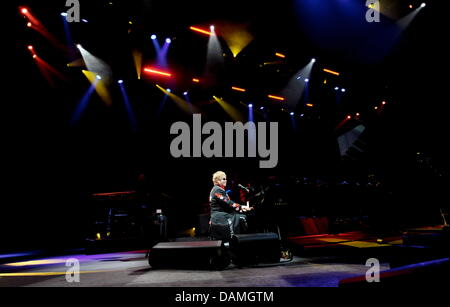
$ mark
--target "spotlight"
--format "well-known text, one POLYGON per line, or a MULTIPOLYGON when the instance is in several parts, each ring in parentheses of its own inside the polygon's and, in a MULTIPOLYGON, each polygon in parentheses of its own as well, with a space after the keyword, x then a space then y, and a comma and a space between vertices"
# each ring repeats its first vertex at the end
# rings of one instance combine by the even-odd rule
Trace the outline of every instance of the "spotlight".
POLYGON ((81 20, 85 23, 87 23, 89 22, 85 19, 83 19, 81 20))
POLYGON ((29 50, 33 50, 33 46, 31 45, 29 45, 28 48, 29 50))
POLYGON ((340 90, 343 92, 347 91, 343 88, 340 90))
POLYGON ((151 39, 154 40, 155 40, 157 36, 154 34, 152 36, 151 34, 151 39))
POLYGON ((66 17, 68 14, 65 12, 64 12, 60 14, 62 15, 60 16, 66 17))
POLYGON ((187 96, 188 94, 188 92, 184 92, 183 95, 187 96))
POLYGON ((386 103, 386 101, 384 101, 383 100, 382 105, 385 105, 386 103))
POLYGON ((426 3, 422 3, 421 6, 422 8, 426 6, 426 3))
POLYGON ((260 110, 264 110, 264 109, 263 105, 261 108, 260 106, 260 110))
POLYGON ((300 80, 301 78, 301 76, 299 76, 295 79, 300 80))
POLYGON ((300 117, 304 117, 304 116, 303 112, 300 116, 300 117))
POLYGON ((166 91, 169 93, 171 93, 171 89, 168 88, 166 91))
POLYGON ((118 80, 118 82, 117 80, 118 84, 123 84, 123 80, 118 80))
POLYGON ((253 104, 249 104, 248 107, 251 108, 253 107, 253 104))
POLYGON ((211 31, 214 31, 215 30, 215 26, 213 25, 211 25, 210 28, 211 31))
POLYGON ((22 8, 21 11, 22 14, 27 14, 28 13, 28 9, 26 8, 22 8))
POLYGON ((351 116, 349 115, 348 114, 347 119, 351 119, 351 116))
POLYGON ((103 78, 99 75, 96 75, 96 79, 101 80, 103 78))
POLYGON ((167 38, 166 41, 166 43, 170 44, 171 43, 171 39, 169 38, 167 38))
POLYGON ((290 115, 293 116, 294 116, 294 112, 290 112, 290 115))
POLYGON ((339 89, 339 87, 335 87, 335 90, 338 91, 339 89))
POLYGON ((27 27, 31 27, 32 25, 31 21, 30 23, 29 21, 27 24, 27 27))
POLYGON ((36 58, 38 56, 35 54, 31 57, 36 58))
POLYGON ((356 117, 357 115, 359 118, 360 114, 361 113, 356 113, 356 117))
POLYGON ((310 61, 313 63, 317 62, 316 61, 316 59, 314 58, 310 61))
POLYGON ((80 44, 76 44, 76 46, 79 50, 82 46, 80 44))
POLYGON ((305 80, 306 83, 310 81, 309 80, 307 77, 305 80))

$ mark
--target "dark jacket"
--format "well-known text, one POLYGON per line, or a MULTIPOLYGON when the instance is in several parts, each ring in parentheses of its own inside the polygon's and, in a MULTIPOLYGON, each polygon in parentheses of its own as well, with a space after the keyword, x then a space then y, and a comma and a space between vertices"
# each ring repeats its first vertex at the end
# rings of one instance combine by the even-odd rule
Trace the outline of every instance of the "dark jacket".
POLYGON ((234 209, 233 205, 236 206, 238 205, 230 199, 225 190, 221 187, 217 185, 215 185, 212 189, 210 193, 210 197, 209 199, 211 208, 211 212, 222 212, 231 213, 235 212, 235 207, 234 209))

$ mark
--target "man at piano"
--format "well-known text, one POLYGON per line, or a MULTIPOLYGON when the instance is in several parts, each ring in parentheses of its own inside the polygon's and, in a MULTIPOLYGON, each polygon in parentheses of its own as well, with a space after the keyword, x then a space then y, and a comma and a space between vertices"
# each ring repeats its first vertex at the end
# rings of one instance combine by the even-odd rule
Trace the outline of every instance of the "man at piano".
POLYGON ((240 213, 251 210, 251 208, 238 204, 230 199, 225 189, 227 182, 226 173, 219 171, 213 174, 212 180, 214 185, 210 193, 209 199, 211 210, 211 236, 217 240, 229 241, 232 235, 245 232, 247 229, 246 215, 240 213))

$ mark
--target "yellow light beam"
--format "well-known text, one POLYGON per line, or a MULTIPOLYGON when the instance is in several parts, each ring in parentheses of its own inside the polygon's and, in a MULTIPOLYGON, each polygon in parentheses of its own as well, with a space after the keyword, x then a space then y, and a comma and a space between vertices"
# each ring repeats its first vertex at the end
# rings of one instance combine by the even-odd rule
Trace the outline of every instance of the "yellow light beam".
POLYGON ((214 100, 216 100, 219 104, 230 117, 235 121, 240 121, 244 122, 245 120, 244 116, 240 113, 238 109, 237 109, 233 106, 222 99, 215 96, 213 96, 214 100))
POLYGON ((208 35, 212 35, 212 33, 208 31, 195 27, 191 26, 190 29, 194 31, 208 35))
POLYGON ((169 96, 169 98, 175 102, 177 106, 185 112, 191 114, 195 113, 199 113, 199 112, 198 108, 197 108, 187 101, 176 95, 168 91, 157 84, 156 83, 156 87, 162 91, 164 93, 169 96))
MULTIPOLYGON (((66 272, 26 272, 24 273, 0 273, 0 277, 21 277, 40 276, 56 276, 65 275, 68 273, 66 272)), ((82 271, 78 272, 81 274, 90 273, 96 273, 113 272, 118 270, 104 270, 102 271, 82 271)))
POLYGON ((78 59, 72 62, 67 64, 67 67, 77 67, 86 66, 86 65, 83 59, 81 58, 79 59, 78 59))
POLYGON ((108 90, 104 81, 96 79, 97 75, 96 73, 90 71, 84 70, 82 70, 83 73, 91 83, 96 85, 95 88, 96 92, 105 103, 105 104, 109 106, 112 104, 112 100, 108 90))
POLYGON ((283 101, 286 99, 283 97, 271 95, 268 95, 269 98, 278 100, 283 101))
POLYGON ((238 87, 232 87, 232 89, 238 91, 242 92, 246 92, 246 90, 238 87))
POLYGON ((64 259, 46 259, 42 260, 35 260, 19 262, 9 263, 3 265, 16 267, 27 266, 41 265, 52 264, 64 263, 67 261, 64 259))
POLYGON ((327 69, 323 69, 323 71, 331 74, 339 76, 340 74, 341 73, 337 72, 327 69))
POLYGON ((138 78, 139 79, 141 79, 142 63, 142 52, 138 50, 134 50, 133 53, 133 57, 136 70, 138 78))
POLYGON ((278 57, 283 58, 285 58, 285 55, 284 55, 280 53, 279 53, 274 54, 278 57))

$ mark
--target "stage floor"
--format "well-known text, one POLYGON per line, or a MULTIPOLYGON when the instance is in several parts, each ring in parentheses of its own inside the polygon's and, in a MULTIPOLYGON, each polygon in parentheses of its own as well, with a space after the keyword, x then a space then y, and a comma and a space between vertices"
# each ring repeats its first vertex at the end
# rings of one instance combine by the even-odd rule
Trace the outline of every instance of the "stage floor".
MULTIPOLYGON (((90 255, 83 254, 52 258, 39 259, 8 263, 0 265, 0 287, 14 286, 39 287, 147 287, 310 287, 337 287, 340 279, 355 276, 364 275, 368 269, 363 258, 349 260, 342 256, 335 256, 295 257, 290 261, 282 262, 278 264, 267 264, 250 267, 238 267, 232 264, 227 268, 221 271, 199 270, 163 269, 155 270, 150 268, 146 255, 146 251, 131 251, 126 252, 90 255), (71 268, 66 266, 66 261, 72 258, 78 260, 80 267, 80 282, 70 282, 66 281, 66 271, 71 268)), ((389 269, 389 263, 381 263, 381 271, 389 269)))

